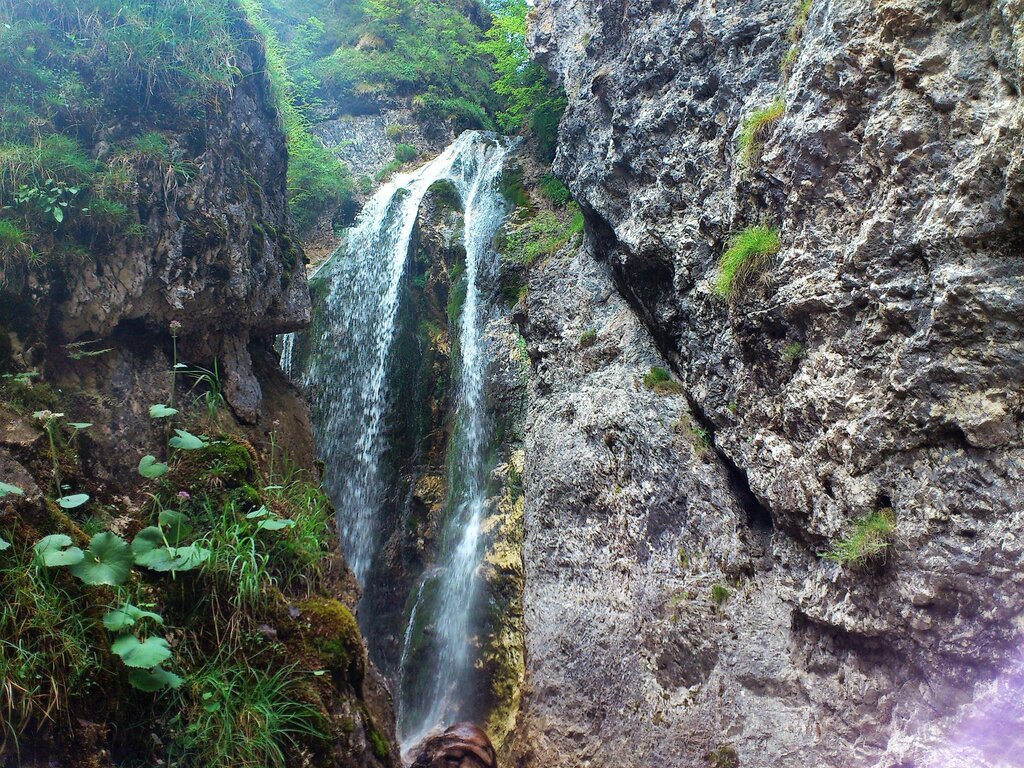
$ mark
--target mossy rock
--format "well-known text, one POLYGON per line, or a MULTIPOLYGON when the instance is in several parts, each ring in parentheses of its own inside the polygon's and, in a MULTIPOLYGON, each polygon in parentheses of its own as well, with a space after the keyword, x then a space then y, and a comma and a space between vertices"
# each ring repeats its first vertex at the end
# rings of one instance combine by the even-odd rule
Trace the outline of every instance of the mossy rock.
POLYGON ((258 476, 254 449, 246 443, 232 437, 224 437, 211 442, 206 449, 184 453, 171 471, 172 484, 178 488, 193 489, 204 489, 210 491, 222 489, 241 489, 252 484, 258 476))
POLYGON ((311 648, 321 656, 325 667, 338 679, 346 680, 354 686, 360 685, 365 674, 365 654, 359 627, 351 611, 339 601, 325 598, 312 598, 298 603, 299 616, 304 625, 305 634, 311 648))
POLYGON ((37 380, 8 378, 0 380, 0 402, 19 415, 27 415, 42 410, 60 411, 59 400, 57 396, 47 383, 37 380))

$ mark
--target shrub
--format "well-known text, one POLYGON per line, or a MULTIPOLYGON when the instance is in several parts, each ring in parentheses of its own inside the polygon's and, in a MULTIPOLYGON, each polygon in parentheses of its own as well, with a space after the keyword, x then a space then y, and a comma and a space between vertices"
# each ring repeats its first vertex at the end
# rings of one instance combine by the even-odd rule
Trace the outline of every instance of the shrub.
POLYGON ((767 267, 772 257, 777 254, 781 246, 778 230, 764 226, 754 226, 739 232, 730 239, 728 248, 720 260, 718 273, 713 288, 715 293, 722 298, 735 298, 751 283, 753 279, 767 267))
POLYGON ((861 567, 873 561, 884 560, 891 547, 896 525, 895 515, 892 509, 885 508, 869 514, 855 521, 852 529, 847 535, 836 541, 824 557, 840 564, 861 567))
POLYGON ((681 383, 673 379, 669 371, 663 368, 654 366, 645 374, 642 380, 644 386, 648 389, 661 394, 670 394, 679 393, 683 391, 681 383))
POLYGON ((592 328, 589 328, 582 332, 579 341, 579 347, 586 348, 593 346, 597 340, 597 334, 596 330, 592 328))
POLYGON ((546 173, 541 177, 538 188, 542 196, 546 198, 556 205, 563 207, 572 202, 572 195, 569 189, 556 177, 551 173, 546 173))
POLYGON ((394 151, 394 159, 403 164, 415 160, 418 155, 417 149, 412 145, 404 143, 395 144, 394 151))
POLYGON ((396 141, 404 137, 406 133, 409 129, 407 127, 397 123, 389 123, 385 130, 386 137, 390 140, 396 141))
POLYGON ((785 102, 781 97, 777 97, 772 103, 765 107, 755 110, 743 120, 738 142, 739 157, 742 164, 750 164, 758 152, 769 131, 782 117, 785 111, 785 102))

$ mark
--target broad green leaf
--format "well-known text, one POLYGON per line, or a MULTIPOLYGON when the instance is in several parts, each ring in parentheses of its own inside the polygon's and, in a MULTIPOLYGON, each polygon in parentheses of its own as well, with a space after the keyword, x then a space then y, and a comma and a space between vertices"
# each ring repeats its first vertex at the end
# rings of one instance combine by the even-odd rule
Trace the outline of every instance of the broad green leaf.
POLYGON ((154 525, 140 531, 132 541, 131 548, 136 564, 145 567, 161 572, 171 570, 170 566, 175 556, 174 550, 168 546, 162 530, 154 525))
POLYGON ((139 620, 148 619, 152 620, 159 624, 163 625, 163 618, 158 614, 143 610, 131 604, 126 604, 121 607, 113 610, 104 615, 102 621, 105 628, 111 631, 121 631, 133 625, 139 620))
POLYGON ((94 425, 90 423, 72 422, 74 423, 69 423, 69 426, 79 431, 87 429, 94 425))
POLYGON ((45 537, 34 545, 34 550, 46 567, 53 567, 72 566, 81 562, 85 555, 80 548, 72 546, 72 539, 64 534, 53 534, 45 537))
POLYGON ((81 506, 90 500, 89 494, 74 494, 62 497, 57 500, 58 505, 64 509, 74 509, 81 506))
POLYGON ((187 516, 180 512, 168 509, 160 512, 158 520, 160 526, 166 530, 166 537, 169 543, 175 546, 179 544, 192 533, 192 527, 187 520, 187 516))
POLYGON ((185 363, 177 363, 173 366, 175 370, 176 369, 185 369, 189 366, 185 363))
POLYGON ((163 404, 155 404, 150 406, 149 413, 150 417, 155 419, 162 418, 167 418, 175 415, 180 412, 176 409, 163 404))
POLYGON ((270 514, 269 510, 265 506, 261 506, 260 508, 245 515, 247 519, 254 519, 264 517, 270 514))
POLYGON ((184 430, 179 429, 175 429, 176 436, 171 438, 169 442, 170 447, 182 450, 198 450, 207 447, 207 443, 201 439, 184 430))
POLYGON ((11 543, 6 540, 0 535, 0 551, 5 551, 11 547, 11 543))
POLYGON ((156 479, 167 473, 168 469, 168 465, 157 461, 156 457, 150 455, 146 455, 141 459, 138 467, 138 471, 141 476, 150 479, 156 479))
POLYGON ((52 213, 54 218, 57 223, 62 223, 64 219, 64 213, 62 208, 58 207, 52 208, 52 213))
POLYGON ((0 482, 0 498, 9 495, 24 495, 24 491, 20 487, 6 483, 0 482))
POLYGON ((129 681, 132 686, 145 692, 154 692, 166 688, 176 689, 184 682, 181 677, 158 666, 152 669, 133 669, 129 674, 129 681))
POLYGON ((112 644, 111 651, 122 659, 123 663, 130 667, 136 668, 149 669, 156 667, 172 655, 171 651, 165 639, 160 637, 151 637, 142 642, 134 635, 129 634, 120 637, 112 644))
POLYGON ((257 527, 259 530, 278 531, 287 528, 293 527, 295 524, 294 520, 277 518, 278 519, 273 519, 261 520, 257 527))
POLYGON ((169 570, 176 571, 188 571, 199 567, 208 560, 211 554, 211 550, 194 544, 183 547, 179 547, 174 550, 175 557, 171 563, 169 570))
POLYGON ((118 586, 126 581, 130 573, 133 562, 132 552, 127 542, 112 533, 102 532, 94 536, 84 554, 84 558, 69 569, 71 573, 86 584, 118 586))

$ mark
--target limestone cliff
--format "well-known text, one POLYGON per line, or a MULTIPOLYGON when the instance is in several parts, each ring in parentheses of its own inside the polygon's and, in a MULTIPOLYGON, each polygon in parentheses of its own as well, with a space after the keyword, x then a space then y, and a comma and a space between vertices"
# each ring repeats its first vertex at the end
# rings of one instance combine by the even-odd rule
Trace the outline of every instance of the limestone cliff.
POLYGON ((1019 717, 997 706, 1021 662, 1022 568, 1022 353, 1024 210, 1024 8, 1019 1, 815 0, 801 8, 753 0, 730 4, 566 0, 538 3, 531 31, 534 54, 561 80, 569 97, 555 168, 585 210, 589 243, 584 253, 562 255, 532 274, 524 328, 534 364, 525 474, 527 694, 519 724, 517 753, 527 765, 682 766, 841 765, 845 766, 1020 765, 1019 717), (778 230, 782 246, 744 290, 722 300, 714 290, 730 235, 758 224, 778 230), (891 515, 896 525, 885 557, 863 567, 822 557, 872 513, 891 515))

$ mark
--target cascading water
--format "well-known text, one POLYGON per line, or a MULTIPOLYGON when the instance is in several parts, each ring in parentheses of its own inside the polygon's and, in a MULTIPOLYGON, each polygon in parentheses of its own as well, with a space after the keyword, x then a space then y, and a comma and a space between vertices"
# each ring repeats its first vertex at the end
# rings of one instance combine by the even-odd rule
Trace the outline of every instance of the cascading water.
POLYGON ((398 680, 399 725, 405 743, 443 722, 469 716, 462 695, 471 673, 470 640, 486 491, 487 416, 483 405, 487 352, 482 330, 486 303, 481 295, 481 277, 495 264, 492 242, 506 209, 497 183, 510 146, 504 139, 482 132, 466 132, 435 160, 384 185, 362 210, 344 245, 317 273, 318 294, 311 329, 299 338, 285 338, 282 349, 284 370, 304 384, 313 406, 314 428, 325 467, 324 482, 337 507, 343 549, 358 579, 365 585, 383 536, 376 526, 388 490, 382 468, 389 410, 398 394, 388 391, 402 284, 419 207, 430 186, 443 179, 453 183, 463 203, 466 295, 457 322, 457 365, 454 427, 448 461, 448 496, 435 564, 420 580, 404 637, 398 680), (426 662, 421 653, 414 662, 409 654, 413 625, 428 614, 433 632, 426 662), (416 663, 420 668, 411 673, 405 666, 416 663), (430 582, 430 601, 423 600, 430 582))

